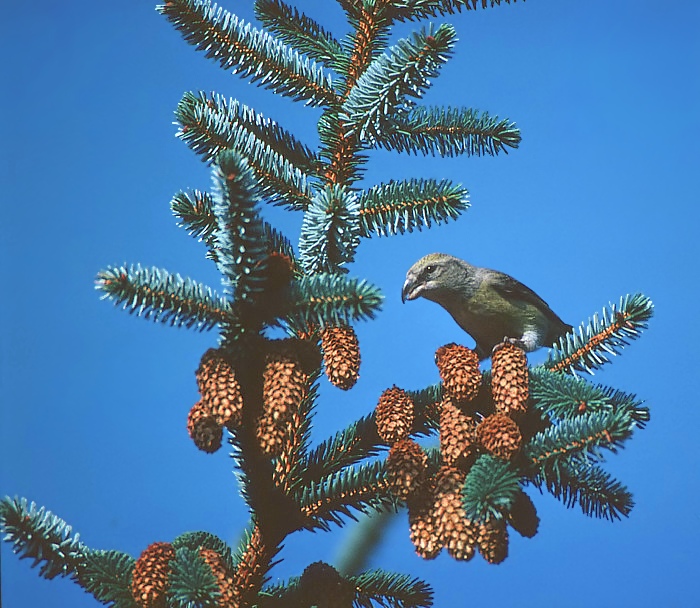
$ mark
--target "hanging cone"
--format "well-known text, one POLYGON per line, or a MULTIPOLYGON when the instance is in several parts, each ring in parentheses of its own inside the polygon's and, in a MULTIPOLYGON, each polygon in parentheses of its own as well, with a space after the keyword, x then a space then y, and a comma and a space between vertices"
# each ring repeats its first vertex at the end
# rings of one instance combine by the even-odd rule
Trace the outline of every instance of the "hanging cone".
POLYGON ((511 416, 516 416, 526 412, 529 392, 529 375, 526 354, 522 349, 509 342, 504 342, 495 348, 492 355, 492 380, 491 384, 494 403, 497 410, 502 413, 511 416))
POLYGON ((321 343, 326 374, 330 382, 339 388, 346 390, 350 389, 356 382, 359 377, 360 357, 359 343, 353 328, 349 326, 326 327, 321 333, 321 343))
POLYGON ((208 453, 214 453, 221 447, 223 435, 222 427, 218 424, 216 419, 211 413, 202 400, 199 400, 191 409, 188 416, 187 425, 188 432, 197 447, 201 450, 208 453))
POLYGON ((398 498, 404 500, 419 491, 427 476, 427 456, 419 444, 408 438, 397 441, 391 448, 386 461, 387 480, 393 494, 398 498))
POLYGON ((299 580, 298 588, 302 606, 315 606, 319 608, 351 608, 355 597, 355 590, 352 584, 342 576, 335 568, 324 562, 318 561, 307 566, 299 580))
POLYGON ((508 535, 504 519, 491 519, 480 525, 478 529, 477 544, 479 551, 486 561, 492 564, 498 564, 505 560, 508 554, 508 535))
POLYGON ((539 518, 537 515, 536 509, 530 497, 524 492, 520 492, 517 496, 512 506, 508 515, 508 523, 518 532, 523 536, 529 538, 534 537, 537 532, 539 524, 539 518))
POLYGON ((234 605, 235 598, 234 591, 234 581, 227 571, 225 564, 219 553, 211 549, 200 548, 199 554, 205 562, 211 569, 217 584, 220 595, 218 605, 222 608, 234 605))
POLYGON ((454 343, 450 343, 437 349, 435 359, 443 384, 445 392, 456 401, 469 401, 477 395, 482 378, 479 368, 479 360, 477 354, 470 349, 454 343))
POLYGON ((466 459, 473 451, 475 447, 475 432, 477 425, 476 421, 456 406, 452 399, 446 395, 443 399, 440 408, 440 455, 444 465, 463 467, 466 459))
POLYGON ((425 483, 417 494, 413 495, 407 503, 408 509, 410 538, 418 555, 425 559, 433 559, 437 557, 443 548, 437 523, 434 514, 434 501, 435 481, 433 477, 425 483))
POLYGON ((133 570, 131 588, 135 602, 141 608, 166 608, 166 594, 170 569, 170 562, 175 556, 175 550, 170 543, 157 542, 150 545, 145 549, 137 560, 133 570))
POLYGON ((522 436, 518 425, 510 418, 504 414, 497 413, 483 419, 481 423, 477 426, 476 433, 477 442, 484 448, 492 454, 505 460, 509 460, 520 448, 522 441, 522 436))
POLYGON ((264 452, 273 455, 278 455, 288 430, 289 423, 307 393, 309 375, 303 368, 297 349, 300 341, 290 339, 270 342, 263 375, 263 410, 258 421, 257 435, 264 452))
POLYGON ((209 349, 202 357, 196 376, 203 401, 220 426, 226 426, 232 430, 239 427, 241 423, 243 403, 240 384, 236 378, 235 372, 231 364, 220 349, 209 349))
POLYGON ((383 392, 376 407, 376 423, 379 436, 388 443, 392 444, 401 439, 408 437, 413 427, 414 421, 414 404, 406 392, 395 386, 383 392))
POLYGON ((441 542, 453 558, 464 561, 470 560, 474 555, 477 531, 476 526, 469 521, 464 510, 462 500, 462 487, 467 474, 453 467, 443 466, 436 475, 435 488, 434 516, 437 523, 441 542))

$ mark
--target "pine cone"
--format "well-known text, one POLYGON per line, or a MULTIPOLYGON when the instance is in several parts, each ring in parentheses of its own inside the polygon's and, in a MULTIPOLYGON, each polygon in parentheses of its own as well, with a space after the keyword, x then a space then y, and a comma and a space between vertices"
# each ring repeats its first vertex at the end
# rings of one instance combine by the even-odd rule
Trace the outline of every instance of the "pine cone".
POLYGON ((218 425, 234 429, 240 427, 242 419, 242 411, 243 403, 240 385, 236 378, 235 372, 230 362, 219 349, 209 349, 203 356, 196 374, 199 387, 205 406, 216 419, 218 425))
POLYGON ((448 395, 457 401, 469 401, 477 395, 481 381, 481 373, 479 369, 479 360, 477 354, 470 349, 454 343, 450 343, 437 349, 435 356, 435 360, 443 383, 444 389, 448 395))
POLYGON ((435 483, 435 501, 433 511, 439 532, 441 544, 447 548, 449 554, 456 559, 464 561, 470 560, 474 554, 474 546, 476 542, 476 526, 469 521, 464 510, 462 500, 462 487, 467 474, 456 468, 444 465, 437 473, 435 483))
POLYGON ((305 569, 299 581, 299 593, 302 604, 319 608, 351 608, 355 597, 355 590, 352 584, 342 576, 334 567, 320 561, 311 564, 305 569))
POLYGON ((288 420, 275 419, 272 412, 264 411, 258 419, 257 423, 256 434, 262 451, 272 457, 280 457, 288 431, 288 420))
POLYGON ((308 373, 304 370, 298 354, 301 347, 300 341, 293 339, 270 342, 263 375, 263 410, 258 421, 257 435, 265 452, 272 455, 278 455, 294 413, 306 396, 309 379, 308 373))
POLYGON ((321 335, 323 354, 326 374, 330 382, 339 388, 347 390, 354 386, 359 376, 360 358, 359 342, 351 325, 325 328, 321 335))
POLYGON ((477 544, 479 551, 486 561, 492 564, 498 564, 504 561, 508 554, 508 535, 504 519, 491 519, 480 525, 478 529, 477 544))
POLYGON ((188 432, 195 444, 199 449, 208 453, 214 453, 221 447, 223 434, 222 427, 218 424, 216 419, 211 413, 202 400, 199 400, 191 409, 188 416, 187 425, 188 432))
POLYGON ((435 491, 435 479, 431 478, 423 485, 418 493, 412 496, 407 503, 408 509, 410 538, 419 556, 425 559, 433 559, 437 557, 443 548, 437 522, 434 515, 435 491))
POLYGON ((386 462, 386 470, 387 478, 391 491, 398 498, 404 500, 419 491, 427 476, 427 455, 419 445, 411 439, 407 438, 398 441, 391 446, 386 462))
POLYGON ((298 340, 291 339, 270 342, 270 350, 266 356, 263 378, 263 398, 264 408, 271 412, 275 420, 288 420, 292 411, 297 409, 307 393, 308 374, 304 371, 296 350, 298 340))
POLYGON ((170 569, 170 562, 175 556, 175 550, 170 543, 157 542, 150 545, 145 549, 137 560, 133 569, 131 586, 132 594, 137 605, 141 608, 166 608, 166 594, 170 569))
POLYGON ((522 436, 518 425, 510 418, 504 414, 497 413, 483 419, 481 423, 477 426, 476 433, 477 442, 493 455, 508 461, 520 448, 522 441, 522 436))
POLYGON ((408 437, 413 427, 414 421, 414 404, 406 392, 395 386, 383 392, 376 407, 376 422, 379 435, 387 443, 392 444, 401 439, 408 437))
POLYGON ((534 537, 538 530, 539 522, 535 506, 529 496, 524 492, 520 492, 517 496, 509 512, 508 523, 518 532, 523 536, 529 538, 534 537))
POLYGON ((222 608, 229 606, 233 606, 235 602, 234 585, 234 580, 228 573, 224 562, 219 553, 211 549, 200 548, 199 554, 212 571, 220 594, 218 605, 222 608))
POLYGON ((516 416, 526 412, 529 392, 529 375, 526 354, 522 349, 509 342, 504 342, 495 348, 492 355, 492 390, 495 406, 498 411, 509 416, 516 416))
POLYGON ((475 441, 475 432, 477 425, 476 421, 470 416, 464 413, 453 401, 449 396, 445 396, 440 407, 440 450, 442 462, 447 465, 462 467, 465 463, 465 459, 473 452, 475 441))

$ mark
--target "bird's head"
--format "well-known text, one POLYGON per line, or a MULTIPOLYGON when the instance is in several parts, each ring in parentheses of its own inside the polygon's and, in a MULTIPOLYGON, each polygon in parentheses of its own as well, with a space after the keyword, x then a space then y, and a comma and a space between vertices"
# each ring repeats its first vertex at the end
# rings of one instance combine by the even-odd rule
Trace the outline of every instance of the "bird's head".
POLYGON ((439 301, 442 295, 454 285, 459 284, 458 280, 465 272, 465 262, 447 254, 439 253, 433 253, 425 256, 419 260, 408 270, 402 290, 402 302, 420 297, 435 301, 439 301))

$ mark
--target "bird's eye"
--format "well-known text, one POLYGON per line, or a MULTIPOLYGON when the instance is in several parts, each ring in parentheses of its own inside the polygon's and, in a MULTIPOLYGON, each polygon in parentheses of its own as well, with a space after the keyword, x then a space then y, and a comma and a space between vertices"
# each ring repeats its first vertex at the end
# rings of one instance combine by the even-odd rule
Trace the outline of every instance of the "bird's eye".
POLYGON ((427 267, 426 265, 425 272, 427 274, 432 274, 436 268, 435 265, 428 265, 427 267))

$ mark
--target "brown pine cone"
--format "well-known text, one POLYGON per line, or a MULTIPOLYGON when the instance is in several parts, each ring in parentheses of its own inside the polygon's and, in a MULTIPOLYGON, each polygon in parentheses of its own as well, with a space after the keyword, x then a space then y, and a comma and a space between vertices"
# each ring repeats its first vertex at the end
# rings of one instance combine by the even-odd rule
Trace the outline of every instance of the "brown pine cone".
POLYGON ((262 413, 257 422, 256 435, 263 452, 273 457, 278 457, 281 455, 285 440, 287 438, 289 421, 285 419, 275 419, 272 412, 266 411, 262 413))
POLYGON ((216 419, 211 413, 202 400, 199 400, 191 409, 188 416, 187 425, 188 432, 195 444, 199 449, 208 453, 214 453, 221 447, 223 435, 222 427, 218 424, 216 419))
POLYGON ((263 451, 273 456, 279 455, 295 413, 308 393, 309 375, 302 361, 310 345, 296 339, 269 341, 263 376, 263 409, 258 419, 257 434, 263 451))
POLYGON ((435 501, 433 509, 434 517, 436 521, 442 545, 447 548, 449 554, 456 559, 466 561, 473 557, 476 540, 476 527, 467 519, 462 502, 462 487, 467 474, 454 467, 444 466, 438 472, 435 479, 435 501))
POLYGON ((308 373, 304 370, 298 355, 296 339, 285 340, 273 341, 269 344, 269 351, 266 357, 263 375, 263 399, 264 409, 270 412, 274 420, 289 420, 292 411, 297 409, 307 393, 308 373))
POLYGON ((353 328, 349 326, 326 327, 321 334, 321 342, 326 374, 330 382, 339 388, 346 390, 350 389, 356 382, 359 377, 360 357, 359 343, 353 328))
POLYGON ((470 349, 454 343, 450 343, 437 349, 435 359, 443 384, 445 392, 456 401, 469 401, 477 395, 481 381, 481 373, 479 369, 479 360, 477 354, 470 349))
POLYGON ((505 460, 509 460, 519 449, 522 443, 522 436, 519 428, 515 421, 504 414, 497 413, 483 419, 476 429, 476 437, 477 441, 481 446, 494 455, 505 460))
POLYGON ((509 416, 517 416, 526 412, 529 392, 529 374, 526 354, 522 349, 509 342, 504 342, 495 348, 492 355, 492 392, 495 406, 498 411, 509 416))
POLYGON ((388 443, 392 444, 401 439, 408 437, 413 427, 414 421, 414 405, 408 394, 400 388, 394 386, 383 392, 376 407, 376 423, 379 436, 388 443))
POLYGON ((218 605, 222 608, 234 605, 235 598, 234 589, 234 581, 227 571, 225 564, 219 553, 211 549, 200 548, 199 554, 212 571, 220 594, 218 605))
POLYGON ((498 564, 504 561, 508 554, 508 534, 504 519, 490 519, 480 525, 478 529, 477 544, 479 551, 486 561, 492 564, 498 564))
POLYGON ((434 515, 435 491, 435 479, 431 478, 423 485, 418 493, 413 495, 407 503, 408 509, 410 538, 418 555, 425 559, 435 559, 439 554, 443 547, 437 522, 434 515))
POLYGON ((387 479, 392 492, 398 498, 404 500, 419 491, 427 476, 427 456, 419 444, 411 439, 407 438, 398 441, 391 446, 386 462, 386 469, 387 479))
POLYGON ((235 371, 229 361, 220 349, 209 349, 203 356, 196 374, 201 395, 205 406, 216 419, 217 423, 221 426, 226 426, 232 430, 241 426, 243 403, 240 384, 236 378, 235 371))
POLYGON ((133 569, 131 586, 132 594, 137 605, 141 608, 166 608, 166 592, 168 588, 168 579, 171 568, 170 563, 175 556, 175 550, 170 543, 157 542, 150 545, 145 549, 137 560, 133 569))
POLYGON ((465 464, 465 460, 473 451, 476 437, 475 433, 477 425, 476 421, 457 407, 451 398, 446 395, 443 399, 440 408, 440 450, 442 462, 447 465, 461 467, 465 464))

